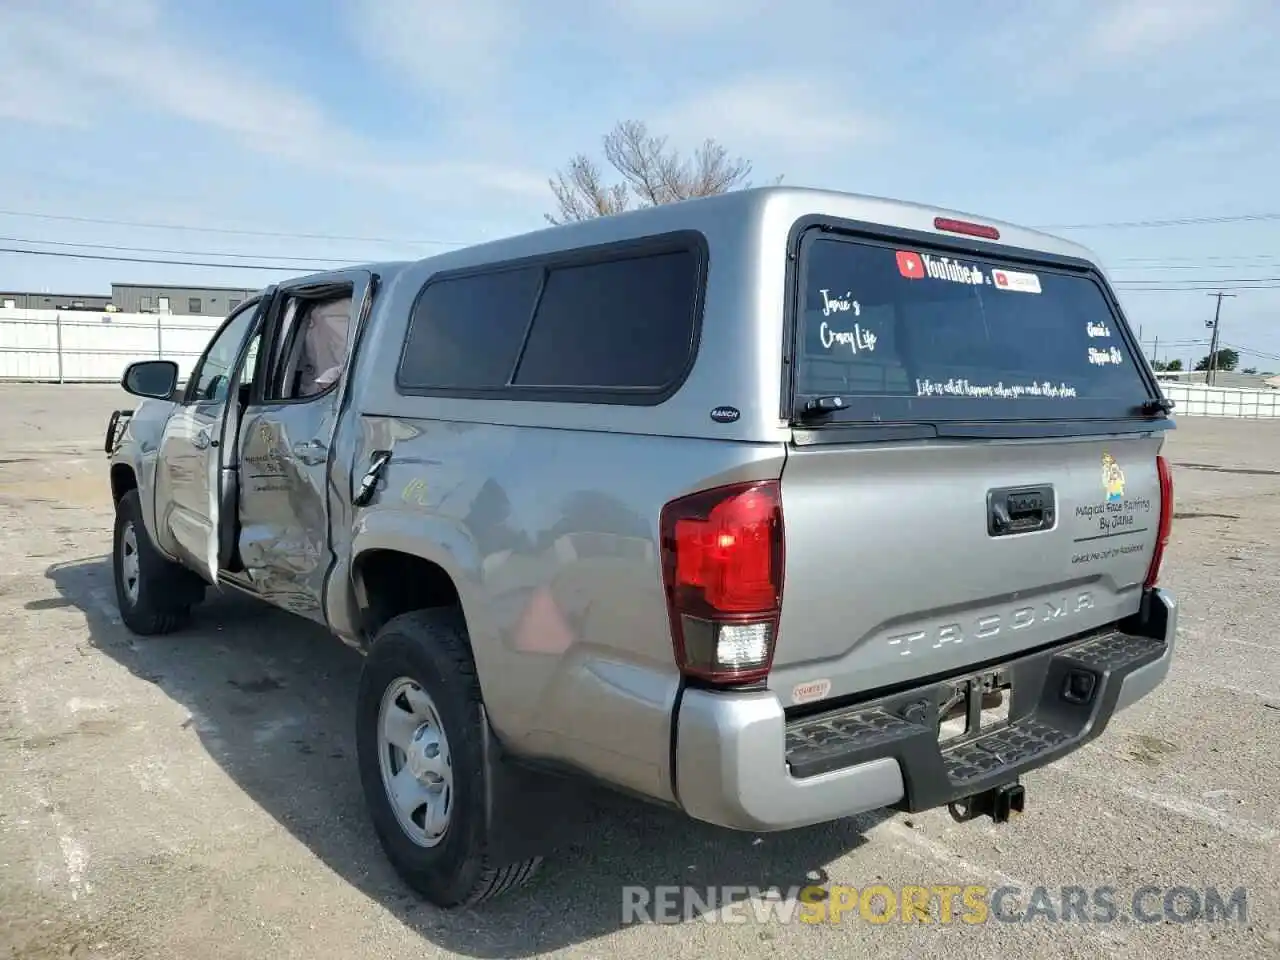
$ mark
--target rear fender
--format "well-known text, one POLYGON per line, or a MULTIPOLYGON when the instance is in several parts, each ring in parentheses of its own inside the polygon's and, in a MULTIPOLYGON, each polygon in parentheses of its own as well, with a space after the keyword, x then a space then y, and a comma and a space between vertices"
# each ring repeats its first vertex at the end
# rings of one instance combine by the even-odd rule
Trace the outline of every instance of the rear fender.
MULTIPOLYGON (((362 555, 374 550, 390 550, 418 557, 435 564, 447 573, 455 585, 474 649, 485 635, 485 621, 482 604, 478 602, 480 561, 475 544, 465 531, 437 516, 433 517, 388 506, 378 506, 363 512, 356 522, 351 543, 352 569, 357 565, 362 555)), ((354 612, 334 608, 330 621, 358 623, 359 619, 354 612)), ((334 604, 341 604, 340 591, 331 590, 334 604)), ((360 598, 352 591, 350 600, 358 602, 360 598)))

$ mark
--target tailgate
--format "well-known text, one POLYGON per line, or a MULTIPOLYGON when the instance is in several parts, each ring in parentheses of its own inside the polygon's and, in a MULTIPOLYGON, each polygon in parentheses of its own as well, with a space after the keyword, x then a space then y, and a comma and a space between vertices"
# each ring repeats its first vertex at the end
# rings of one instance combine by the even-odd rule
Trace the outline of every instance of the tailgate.
POLYGON ((771 685, 789 705, 795 687, 830 697, 911 682, 1039 647, 1117 620, 1137 611, 1157 534, 1160 496, 1156 460, 1160 438, 1146 436, 1105 440, 964 442, 870 446, 818 446, 792 451, 782 474, 786 545, 786 581, 771 685))
POLYGON ((965 240, 850 236, 825 226, 805 234, 799 247, 789 402, 796 437, 783 470, 781 488, 785 535, 785 583, 770 685, 787 705, 926 680, 1053 643, 1137 612, 1146 575, 1159 537, 1161 494, 1157 459, 1167 421, 1159 389, 1103 278, 1089 262, 965 240))

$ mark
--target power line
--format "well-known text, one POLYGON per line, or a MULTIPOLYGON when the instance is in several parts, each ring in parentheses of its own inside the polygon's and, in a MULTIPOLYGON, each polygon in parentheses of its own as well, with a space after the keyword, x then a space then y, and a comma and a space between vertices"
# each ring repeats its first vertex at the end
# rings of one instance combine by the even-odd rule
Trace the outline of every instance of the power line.
POLYGON ((1241 286, 1229 284, 1215 283, 1208 280, 1194 281, 1199 286, 1144 286, 1130 287, 1121 282, 1113 284, 1116 289, 1127 294, 1161 293, 1166 292, 1212 292, 1220 289, 1243 290, 1253 291, 1257 290, 1280 289, 1280 283, 1262 283, 1252 286, 1241 286))
MULTIPOLYGON (((264 263, 216 262, 137 257, 0 247, 0 253, 113 262, 184 266, 224 269, 239 269, 302 273, 308 272, 303 267, 264 263)), ((1257 290, 1280 289, 1280 277, 1215 281, 1211 279, 1190 279, 1183 281, 1157 280, 1117 280, 1112 283, 1115 289, 1126 294, 1184 292, 1210 292, 1218 290, 1257 290)), ((252 254, 217 253, 97 244, 18 240, 16 242, 51 244, 99 249, 165 253, 184 256, 248 257, 252 254)), ((282 256, 278 259, 340 267, 367 261, 282 256)), ((15 242, 15 238, 0 237, 0 242, 15 242)))
POLYGON ((1224 342, 1224 346, 1237 351, 1237 352, 1262 359, 1274 361, 1280 361, 1280 354, 1276 354, 1252 349, 1239 345, 1224 342))
MULTIPOLYGON (((1218 350, 1229 349, 1243 355, 1280 363, 1280 354, 1259 350, 1242 345, 1221 340, 1218 345, 1218 350)), ((1157 344, 1163 349, 1186 349, 1194 347, 1205 347, 1212 344, 1212 340, 1207 339, 1191 340, 1169 340, 1156 339, 1141 341, 1142 345, 1157 344)))
MULTIPOLYGON (((35 250, 12 247, 0 247, 0 253, 111 262, 200 267, 228 270, 238 269, 283 272, 301 274, 308 272, 304 267, 262 263, 217 262, 138 257, 58 251, 35 250)), ((1257 290, 1280 289, 1280 278, 1258 278, 1258 280, 1214 282, 1210 279, 1179 281, 1156 280, 1150 281, 1133 281, 1117 280, 1112 284, 1115 289, 1126 294, 1208 292, 1219 290, 1257 290), (1169 283, 1183 283, 1188 285, 1170 287, 1169 283)), ((159 248, 118 247, 113 245, 79 244, 65 244, 70 246, 172 253, 177 255, 238 257, 253 256, 248 254, 204 254, 193 251, 170 251, 159 248)), ((285 256, 278 259, 321 264, 337 267, 368 261, 291 257, 285 256)), ((21 241, 48 244, 54 241, 21 241)), ((0 241, 13 242, 7 238, 0 238, 0 241)))
MULTIPOLYGON (((154 253, 179 256, 251 258, 262 254, 245 254, 226 251, 195 250, 81 242, 49 240, 26 237, 0 236, 0 242, 18 243, 131 252, 136 253, 154 253)), ((293 262, 328 264, 344 263, 351 264, 363 263, 377 258, 339 258, 309 257, 290 255, 273 255, 274 259, 293 262)), ((1132 271, 1226 269, 1227 265, 1217 267, 1199 263, 1179 264, 1153 264, 1149 266, 1119 268, 1132 271)), ((1141 283, 1170 283, 1211 282, 1190 280, 1133 281, 1120 279, 1116 284, 1141 283)), ((1280 265, 1280 257, 1273 264, 1269 263, 1264 266, 1280 265)), ((1237 258, 1219 258, 1230 261, 1237 258)), ((1237 262, 1229 266, 1239 266, 1237 262)), ((1198 258, 1185 258, 1192 261, 1198 258)))
POLYGON ((0 210, 0 215, 38 219, 119 226, 252 236, 297 239, 333 240, 406 245, 466 246, 477 241, 457 241, 437 239, 403 239, 320 234, 276 232, 257 230, 222 228, 176 224, 52 214, 28 211, 0 210))
MULTIPOLYGON (((466 246, 479 241, 462 241, 433 238, 392 238, 312 233, 294 233, 117 219, 54 214, 32 211, 0 210, 0 215, 58 221, 223 234, 298 239, 335 240, 359 242, 411 245, 466 246)), ((1280 213, 1258 213, 1240 215, 1089 223, 1037 225, 1035 229, 1073 230, 1093 229, 1163 228, 1175 226, 1280 220, 1280 213)))
MULTIPOLYGON (((244 258, 262 256, 259 254, 246 254, 218 251, 199 251, 163 248, 140 247, 84 242, 74 242, 0 236, 0 242, 33 244, 133 252, 155 253, 184 256, 227 257, 244 258)), ((341 263, 354 264, 369 261, 356 259, 324 258, 278 255, 274 259, 306 263, 335 264, 341 263)), ((30 251, 37 254, 42 251, 30 251)))
POLYGON ((1251 214, 1210 217, 1193 217, 1158 220, 1146 220, 1088 223, 1039 225, 1035 229, 1047 230, 1052 229, 1060 230, 1158 228, 1189 225, 1197 225, 1280 220, 1280 213, 1251 214))
POLYGON ((1152 263, 1219 261, 1237 262, 1249 260, 1267 260, 1271 261, 1280 260, 1280 254, 1248 254, 1240 255, 1165 256, 1157 257, 1131 257, 1109 258, 1115 262, 1152 263))
POLYGON ((1198 279, 1174 280, 1163 279, 1151 280, 1116 280, 1115 285, 1127 285, 1182 284, 1209 283, 1216 285, 1230 285, 1260 283, 1275 283, 1280 282, 1280 277, 1262 277, 1258 278, 1238 278, 1215 280, 1202 280, 1198 279))
POLYGON ((262 264, 224 263, 129 257, 75 253, 60 251, 36 251, 4 247, 0 247, 0 253, 20 254, 38 256, 106 261, 216 268, 225 270, 233 269, 275 271, 299 274, 308 272, 297 267, 262 264))
POLYGON ((1280 266, 1280 260, 1269 260, 1255 263, 1222 263, 1218 264, 1189 262, 1185 263, 1153 263, 1129 266, 1119 266, 1114 269, 1128 272, 1135 271, 1200 270, 1219 270, 1243 268, 1259 269, 1280 266))

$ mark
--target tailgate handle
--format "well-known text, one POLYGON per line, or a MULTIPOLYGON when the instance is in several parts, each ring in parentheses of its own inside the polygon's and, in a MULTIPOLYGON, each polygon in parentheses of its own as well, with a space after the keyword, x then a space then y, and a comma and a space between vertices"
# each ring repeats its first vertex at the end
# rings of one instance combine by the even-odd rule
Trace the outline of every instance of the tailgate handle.
POLYGON ((1054 526, 1055 516, 1053 487, 1048 485, 1034 487, 1000 488, 990 490, 987 497, 988 509, 988 534, 994 537, 1033 532, 1050 529, 1054 526))

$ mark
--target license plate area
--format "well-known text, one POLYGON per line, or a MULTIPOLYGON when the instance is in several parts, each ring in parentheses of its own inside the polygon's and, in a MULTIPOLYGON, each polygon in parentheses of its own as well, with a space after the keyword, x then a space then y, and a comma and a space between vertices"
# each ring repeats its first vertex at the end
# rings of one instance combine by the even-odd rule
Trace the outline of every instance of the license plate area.
POLYGON ((938 706, 938 722, 937 737, 939 745, 949 745, 975 738, 1003 726, 1008 726, 1012 696, 1012 676, 1009 670, 994 670, 944 683, 938 706))

